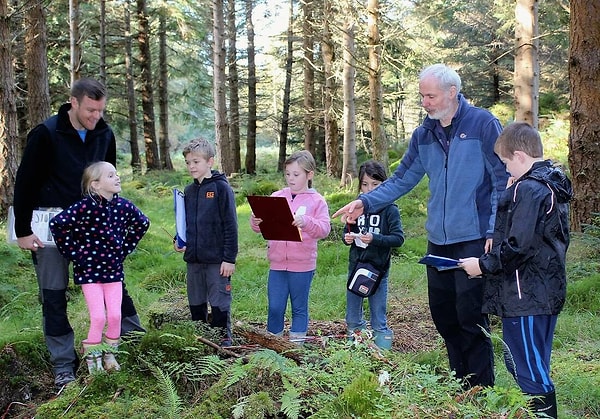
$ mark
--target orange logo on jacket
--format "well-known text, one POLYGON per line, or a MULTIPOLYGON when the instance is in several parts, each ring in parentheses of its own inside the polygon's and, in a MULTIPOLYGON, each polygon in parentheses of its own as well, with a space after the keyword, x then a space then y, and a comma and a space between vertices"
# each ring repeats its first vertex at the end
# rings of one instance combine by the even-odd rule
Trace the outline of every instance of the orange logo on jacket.
POLYGON ((215 197, 215 192, 213 191, 210 191, 206 192, 206 198, 207 198, 211 199, 215 197))

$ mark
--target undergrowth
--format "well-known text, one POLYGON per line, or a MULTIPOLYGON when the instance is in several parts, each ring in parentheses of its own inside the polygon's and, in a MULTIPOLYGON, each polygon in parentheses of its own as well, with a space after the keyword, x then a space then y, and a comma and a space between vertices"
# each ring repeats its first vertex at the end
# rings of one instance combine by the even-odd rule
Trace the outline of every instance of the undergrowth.
MULTIPOLYGON (((182 188, 190 180, 183 170, 171 174, 159 172, 123 179, 124 196, 133 200, 151 218, 151 226, 136 252, 126 260, 126 284, 149 332, 131 337, 120 346, 118 355, 122 371, 88 376, 83 365, 78 372, 79 378, 57 397, 35 406, 35 418, 167 418, 171 417, 250 418, 527 418, 527 401, 503 366, 497 328, 492 327, 497 359, 497 384, 493 388, 465 390, 447 369, 447 358, 443 350, 403 353, 391 351, 382 356, 366 344, 352 345, 344 340, 332 339, 323 344, 307 343, 297 349, 303 359, 299 362, 267 349, 250 352, 239 358, 223 357, 197 339, 199 335, 211 340, 211 331, 189 321, 170 321, 166 317, 154 325, 150 318, 161 318, 153 310, 159 300, 185 295, 185 264, 172 247, 173 222, 171 192, 174 187, 182 188)), ((561 418, 600 417, 600 286, 599 261, 600 221, 597 217, 583 234, 573 234, 568 256, 568 289, 566 306, 558 321, 552 364, 561 418)), ((41 312, 30 256, 13 245, 0 243, 0 344, 0 386, 4 391, 10 388, 29 389, 29 397, 41 391, 39 377, 52 377, 40 324, 41 312)), ((284 185, 283 176, 265 171, 260 180, 242 174, 232 179, 238 207, 240 253, 233 278, 233 317, 249 323, 266 321, 266 244, 260 235, 251 231, 248 224, 250 210, 244 197, 250 194, 268 194, 284 185)), ((405 244, 394 252, 389 294, 402 299, 423 299, 427 292, 422 266, 416 263, 426 250, 426 240, 423 228, 428 190, 424 181, 415 190, 398 201, 406 236, 405 244)), ((311 292, 310 319, 344 321, 347 247, 340 245, 341 224, 333 219, 331 237, 320 242, 318 265, 311 292)), ((325 197, 332 212, 356 197, 356 184, 339 190, 338 181, 319 174, 314 185, 325 197)), ((70 286, 69 314, 79 343, 83 338, 88 325, 87 311, 79 287, 70 286)))

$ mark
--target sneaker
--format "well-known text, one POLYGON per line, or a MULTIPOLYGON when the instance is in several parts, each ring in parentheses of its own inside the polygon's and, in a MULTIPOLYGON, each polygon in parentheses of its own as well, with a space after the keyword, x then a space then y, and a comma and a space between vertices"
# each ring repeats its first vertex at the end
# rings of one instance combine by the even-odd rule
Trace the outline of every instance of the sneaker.
POLYGON ((220 347, 224 348, 231 347, 232 345, 232 340, 228 338, 224 338, 220 343, 220 347))
POLYGON ((65 371, 58 373, 55 377, 55 386, 59 389, 72 382, 75 381, 75 375, 70 371, 65 371))

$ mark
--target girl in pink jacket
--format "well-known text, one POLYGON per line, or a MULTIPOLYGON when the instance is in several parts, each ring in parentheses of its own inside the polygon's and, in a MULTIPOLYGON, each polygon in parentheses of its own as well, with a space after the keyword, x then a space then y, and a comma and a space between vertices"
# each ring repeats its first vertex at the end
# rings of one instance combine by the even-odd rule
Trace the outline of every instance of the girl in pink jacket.
MULTIPOLYGON (((292 318, 289 334, 290 340, 301 342, 306 335, 309 321, 308 308, 310 287, 316 268, 317 240, 327 237, 331 228, 328 206, 325 200, 312 186, 312 181, 316 168, 316 163, 310 152, 304 150, 293 153, 285 162, 285 175, 287 187, 273 193, 272 196, 282 196, 286 198, 294 217, 293 225, 300 229, 302 238, 301 242, 269 240, 267 254, 270 264, 268 280, 268 310, 267 331, 278 336, 284 335, 284 320, 288 298, 291 302, 292 318)), ((256 232, 260 232, 261 219, 251 214, 250 220, 251 228, 256 232)))

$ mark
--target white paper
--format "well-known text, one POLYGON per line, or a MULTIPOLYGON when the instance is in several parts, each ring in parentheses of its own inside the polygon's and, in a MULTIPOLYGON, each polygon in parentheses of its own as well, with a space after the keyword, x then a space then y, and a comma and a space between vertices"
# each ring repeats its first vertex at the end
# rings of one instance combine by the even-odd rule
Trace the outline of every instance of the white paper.
MULTIPOLYGON (((49 222, 54 216, 63 210, 60 208, 52 208, 45 210, 34 210, 32 214, 31 228, 33 233, 37 236, 44 245, 49 246, 55 246, 54 239, 49 228, 49 222)), ((12 206, 10 206, 8 216, 8 243, 17 243, 17 238, 14 226, 14 210, 12 206)))
POLYGON ((176 236, 177 244, 179 248, 186 246, 186 218, 184 196, 185 196, 183 192, 177 189, 173 189, 174 197, 174 207, 176 226, 176 236))

